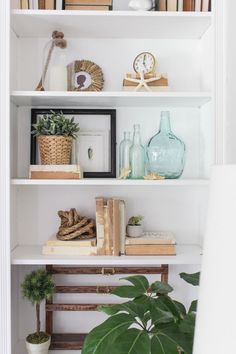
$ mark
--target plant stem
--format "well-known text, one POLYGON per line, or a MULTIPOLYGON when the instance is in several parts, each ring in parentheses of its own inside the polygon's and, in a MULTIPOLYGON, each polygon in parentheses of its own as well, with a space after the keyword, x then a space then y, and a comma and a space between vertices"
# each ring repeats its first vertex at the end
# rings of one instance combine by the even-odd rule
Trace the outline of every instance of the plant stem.
POLYGON ((37 333, 39 336, 40 328, 40 305, 38 302, 36 305, 36 318, 37 322, 36 323, 37 333))

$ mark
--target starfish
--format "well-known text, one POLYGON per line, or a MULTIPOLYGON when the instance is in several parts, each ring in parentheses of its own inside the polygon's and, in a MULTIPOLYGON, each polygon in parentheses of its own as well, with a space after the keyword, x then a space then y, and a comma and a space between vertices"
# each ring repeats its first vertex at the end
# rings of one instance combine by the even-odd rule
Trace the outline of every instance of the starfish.
POLYGON ((123 168, 121 171, 119 178, 120 179, 127 179, 129 176, 131 172, 131 170, 127 168, 123 168))
POLYGON ((150 87, 149 88, 148 83, 150 83, 161 79, 161 76, 157 76, 147 79, 145 79, 144 73, 143 71, 139 73, 140 77, 140 79, 137 79, 126 77, 127 82, 128 81, 133 82, 139 84, 135 87, 134 91, 138 91, 139 89, 143 87, 148 91, 152 91, 150 87))
POLYGON ((148 180, 164 180, 165 178, 155 173, 152 173, 143 177, 145 178, 143 179, 148 180))

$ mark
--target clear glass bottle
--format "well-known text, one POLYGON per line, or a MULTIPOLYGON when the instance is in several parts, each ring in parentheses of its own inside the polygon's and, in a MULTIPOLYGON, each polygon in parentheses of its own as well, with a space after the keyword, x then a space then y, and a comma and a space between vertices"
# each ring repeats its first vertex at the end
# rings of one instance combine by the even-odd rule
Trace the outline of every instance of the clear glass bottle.
POLYGON ((133 179, 141 179, 144 177, 145 173, 145 152, 144 148, 141 143, 140 126, 141 125, 134 125, 133 143, 130 149, 130 163, 131 173, 130 178, 133 179))
POLYGON ((149 173, 154 173, 159 175, 168 179, 174 179, 179 178, 182 174, 184 169, 185 161, 185 145, 180 139, 175 136, 171 130, 170 121, 170 114, 168 111, 161 112, 161 119, 159 132, 149 140, 147 147, 148 167, 149 173))
POLYGON ((124 169, 130 169, 130 149, 132 145, 132 141, 130 139, 131 132, 124 132, 124 138, 121 142, 119 148, 119 171, 120 175, 122 171, 124 169))

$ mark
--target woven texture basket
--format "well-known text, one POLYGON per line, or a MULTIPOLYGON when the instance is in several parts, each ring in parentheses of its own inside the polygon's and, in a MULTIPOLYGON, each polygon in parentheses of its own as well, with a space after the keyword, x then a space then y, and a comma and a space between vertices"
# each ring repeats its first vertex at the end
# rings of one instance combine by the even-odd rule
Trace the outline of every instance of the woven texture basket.
POLYGON ((42 165, 57 165, 70 164, 71 160, 72 143, 73 139, 72 137, 56 136, 39 135, 37 138, 38 143, 40 152, 41 162, 42 165))

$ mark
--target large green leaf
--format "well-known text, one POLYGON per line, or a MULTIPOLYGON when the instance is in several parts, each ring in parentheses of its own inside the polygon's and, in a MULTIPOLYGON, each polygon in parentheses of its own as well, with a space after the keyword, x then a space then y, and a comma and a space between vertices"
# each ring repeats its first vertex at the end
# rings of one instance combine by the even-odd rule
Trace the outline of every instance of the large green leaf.
POLYGON ((174 317, 172 313, 163 310, 158 307, 156 302, 155 300, 150 298, 150 307, 151 309, 150 314, 152 322, 152 324, 156 326, 159 324, 167 323, 172 322, 174 321, 174 317))
POLYGON ((146 311, 146 304, 145 300, 143 303, 135 300, 120 304, 118 304, 110 306, 103 305, 99 307, 99 309, 109 315, 114 315, 120 312, 127 313, 133 316, 135 322, 135 318, 139 318, 142 320, 146 311))
POLYGON ((143 295, 144 291, 136 288, 135 286, 120 286, 116 288, 112 291, 112 294, 116 295, 123 298, 136 298, 142 295, 143 295))
POLYGON ((179 354, 178 349, 176 343, 171 340, 168 336, 161 334, 156 334, 152 337, 151 346, 151 354, 179 354))
POLYGON ((133 284, 136 288, 144 293, 148 290, 149 286, 149 283, 146 277, 141 275, 136 275, 138 276, 132 276, 124 278, 122 278, 128 281, 133 284))
POLYGON ((132 328, 123 333, 118 337, 117 338, 113 344, 113 346, 112 351, 108 354, 150 354, 150 350, 151 342, 148 333, 145 331, 141 331, 137 329, 133 328, 132 328))
POLYGON ((189 309, 189 313, 192 312, 197 312, 197 308, 198 302, 199 301, 196 300, 192 301, 192 302, 189 309))
POLYGON ((185 315, 187 314, 185 306, 181 303, 175 300, 173 300, 174 303, 178 308, 180 312, 183 316, 187 316, 185 315))
POLYGON ((180 330, 184 333, 188 333, 194 335, 195 325, 196 316, 194 312, 190 312, 192 313, 189 313, 179 325, 180 330))
POLYGON ((127 314, 117 314, 119 315, 112 316, 99 326, 93 329, 86 337, 82 350, 82 354, 106 354, 112 353, 114 340, 122 333, 126 331, 133 323, 133 317, 127 314))
POLYGON ((159 308, 165 311, 169 312, 178 320, 180 320, 184 318, 184 316, 181 309, 180 308, 179 304, 173 300, 168 296, 164 295, 166 296, 159 296, 158 299, 155 299, 156 305, 159 308))
POLYGON ((177 324, 173 323, 168 324, 158 325, 156 331, 157 335, 164 335, 169 338, 172 342, 176 344, 176 346, 182 348, 185 354, 192 354, 193 344, 193 334, 185 333, 182 332, 177 324))
POLYGON ((189 274, 182 272, 184 273, 180 273, 180 277, 186 281, 186 282, 195 286, 198 286, 200 281, 200 272, 198 272, 193 274, 189 274))
POLYGON ((159 295, 159 294, 161 295, 165 295, 173 291, 173 288, 169 285, 167 283, 159 282, 161 281, 158 281, 154 282, 151 286, 151 290, 159 295))

